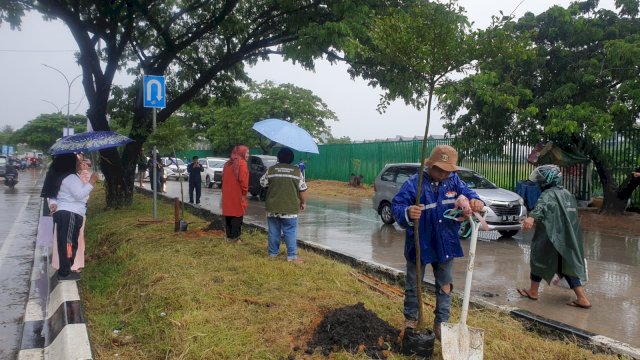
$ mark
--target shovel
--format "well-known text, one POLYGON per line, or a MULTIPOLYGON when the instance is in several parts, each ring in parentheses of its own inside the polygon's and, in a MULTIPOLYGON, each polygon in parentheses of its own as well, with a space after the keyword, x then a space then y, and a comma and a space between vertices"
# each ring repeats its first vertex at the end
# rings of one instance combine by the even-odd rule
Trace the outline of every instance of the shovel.
POLYGON ((471 216, 469 223, 472 228, 472 233, 470 238, 469 257, 464 292, 463 302, 460 323, 456 324, 450 323, 441 323, 441 335, 442 354, 444 360, 483 359, 484 330, 470 327, 466 325, 470 295, 476 247, 480 222, 476 223, 471 216))

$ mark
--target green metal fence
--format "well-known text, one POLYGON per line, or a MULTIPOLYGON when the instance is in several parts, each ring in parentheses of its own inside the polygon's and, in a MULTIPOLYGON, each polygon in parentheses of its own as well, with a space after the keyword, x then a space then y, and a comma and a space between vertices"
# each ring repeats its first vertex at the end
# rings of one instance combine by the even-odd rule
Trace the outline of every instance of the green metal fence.
MULTIPOLYGON (((320 145, 320 155, 295 152, 295 161, 303 160, 306 164, 306 174, 308 179, 319 179, 348 181, 351 174, 362 175, 364 183, 372 183, 380 171, 387 163, 409 162, 420 162, 422 142, 417 140, 411 141, 383 142, 374 142, 351 144, 338 144, 320 145)), ((514 191, 517 181, 526 179, 534 167, 526 161, 533 148, 515 141, 507 142, 498 155, 480 155, 473 149, 458 149, 461 157, 458 165, 477 171, 499 186, 514 191)), ((602 150, 609 158, 614 178, 620 185, 634 168, 640 165, 640 128, 618 133, 608 139, 603 139, 600 144, 602 150)), ((578 200, 589 200, 593 195, 602 195, 602 188, 597 174, 593 169, 593 165, 587 164, 563 169, 565 187, 575 195, 578 200)), ((451 143, 451 139, 433 139, 428 142, 427 154, 437 145, 451 143)), ((632 198, 632 205, 640 208, 640 191, 635 191, 632 198)), ((259 153, 257 149, 252 149, 253 153, 259 153)))

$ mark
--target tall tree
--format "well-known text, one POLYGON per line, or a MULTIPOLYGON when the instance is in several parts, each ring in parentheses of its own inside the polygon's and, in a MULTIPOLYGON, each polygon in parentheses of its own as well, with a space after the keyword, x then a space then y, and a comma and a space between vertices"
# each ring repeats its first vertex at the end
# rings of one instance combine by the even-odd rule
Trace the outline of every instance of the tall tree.
MULTIPOLYGON (((433 1, 421 1, 392 10, 386 15, 374 20, 368 36, 355 38, 351 46, 346 48, 346 58, 351 66, 349 72, 354 76, 360 76, 368 80, 370 85, 379 86, 384 90, 379 107, 383 111, 392 100, 401 99, 419 109, 426 107, 426 125, 423 137, 420 174, 423 171, 431 116, 432 101, 436 88, 444 82, 451 73, 463 71, 474 57, 475 44, 468 20, 464 13, 464 9, 458 6, 455 0, 444 3, 433 1)), ((417 257, 420 257, 418 222, 414 222, 414 229, 417 257)), ((424 328, 426 324, 424 309, 419 306, 418 328, 424 328)), ((418 205, 423 177, 419 177, 416 205, 418 205)), ((421 305, 421 282, 418 282, 418 301, 421 305)), ((420 273, 420 261, 416 270, 420 273)))
POLYGON ((9 125, 5 125, 0 131, 0 145, 6 145, 10 144, 11 138, 12 137, 14 133, 14 129, 10 126, 9 125))
POLYGON ((477 72, 461 80, 452 82, 442 90, 441 105, 448 120, 445 126, 451 134, 470 141, 480 138, 491 139, 500 147, 516 133, 531 145, 546 140, 576 148, 593 160, 604 190, 605 211, 617 212, 624 210, 627 201, 618 199, 619 186, 612 172, 610 159, 597 145, 614 131, 627 129, 636 125, 640 109, 640 82, 637 75, 640 64, 640 20, 634 17, 638 14, 638 0, 617 1, 619 12, 597 8, 598 1, 573 2, 567 9, 556 5, 537 16, 529 12, 517 21, 509 20, 485 32, 486 38, 503 45, 483 53, 486 57, 478 63, 477 72))
MULTIPOLYGON (((67 127, 67 123, 66 116, 61 113, 54 113, 50 114, 42 114, 30 121, 21 128, 15 131, 10 140, 15 143, 27 143, 32 148, 41 150, 45 152, 54 144, 56 140, 62 137, 63 133, 63 128, 67 127)), ((70 115, 69 122, 76 133, 82 132, 86 131, 86 117, 81 115, 70 115)))
POLYGON ((274 144, 258 135, 252 128, 255 122, 269 118, 276 118, 293 123, 306 130, 319 142, 330 135, 330 128, 327 124, 328 121, 337 120, 336 116, 321 99, 310 91, 290 84, 281 84, 276 86, 273 82, 268 81, 261 84, 255 84, 250 86, 245 94, 236 106, 227 106, 215 108, 215 104, 205 113, 201 108, 202 117, 206 117, 210 125, 206 135, 216 151, 228 151, 236 144, 245 144, 251 146, 259 146, 266 154, 274 144))
MULTIPOLYGON (((157 122, 163 122, 183 105, 197 97, 232 97, 237 93, 238 81, 247 81, 243 63, 253 63, 275 53, 284 54, 286 59, 297 61, 307 67, 312 67, 314 59, 333 47, 339 49, 350 29, 368 21, 377 7, 395 6, 394 1, 372 0, 323 0, 319 1, 241 0, 177 0, 173 1, 85 0, 70 2, 62 0, 17 0, 0 4, 0 15, 3 20, 15 22, 22 9, 35 10, 50 18, 60 19, 68 26, 79 47, 78 59, 83 75, 83 85, 89 105, 88 116, 94 130, 108 130, 107 109, 115 72, 130 64, 136 64, 133 72, 151 75, 168 75, 167 106, 158 113, 157 122)), ((132 198, 136 155, 149 134, 151 127, 150 111, 143 107, 140 88, 136 97, 129 134, 135 141, 125 147, 124 153, 120 155, 113 149, 100 152, 109 161, 101 162, 106 179, 106 195, 108 207, 128 206, 132 198)))

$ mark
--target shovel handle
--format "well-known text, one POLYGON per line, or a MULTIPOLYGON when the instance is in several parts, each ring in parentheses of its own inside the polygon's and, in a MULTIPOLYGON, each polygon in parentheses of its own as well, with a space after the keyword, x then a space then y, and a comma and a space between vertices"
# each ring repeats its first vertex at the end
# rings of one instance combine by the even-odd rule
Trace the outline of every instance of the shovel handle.
POLYGON ((470 297, 470 293, 473 273, 475 256, 478 233, 480 224, 473 221, 470 221, 472 232, 470 240, 469 251, 468 253, 469 257, 466 276, 461 314, 460 323, 465 326, 468 315, 468 310, 470 297))

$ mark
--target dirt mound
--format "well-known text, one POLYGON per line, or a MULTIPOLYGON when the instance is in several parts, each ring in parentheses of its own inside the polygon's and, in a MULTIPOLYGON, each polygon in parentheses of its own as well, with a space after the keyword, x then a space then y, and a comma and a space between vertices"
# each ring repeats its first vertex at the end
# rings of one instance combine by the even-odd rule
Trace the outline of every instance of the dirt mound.
POLYGON ((390 351, 395 351, 399 349, 397 342, 400 331, 381 319, 374 313, 364 308, 363 302, 358 304, 339 308, 327 313, 318 326, 315 337, 309 345, 307 352, 311 352, 315 349, 320 348, 324 355, 328 356, 331 352, 337 352, 343 350, 353 353, 364 352, 372 359, 386 359, 390 351))

